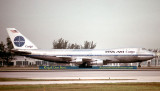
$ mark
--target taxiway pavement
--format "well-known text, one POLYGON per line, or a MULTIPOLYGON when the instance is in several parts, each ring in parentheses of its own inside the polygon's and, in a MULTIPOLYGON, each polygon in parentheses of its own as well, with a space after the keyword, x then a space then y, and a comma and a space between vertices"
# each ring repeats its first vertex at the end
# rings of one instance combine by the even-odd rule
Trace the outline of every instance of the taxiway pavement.
POLYGON ((8 85, 19 84, 17 85, 24 84, 64 84, 81 83, 109 83, 126 82, 160 82, 160 71, 91 71, 87 70, 87 71, 67 70, 56 70, 54 71, 50 71, 32 72, 27 71, 26 73, 25 71, 19 72, 0 72, 0 78, 16 78, 33 79, 97 79, 99 80, 95 80, 85 81, 86 80, 80 81, 26 81, 14 82, 16 81, 10 82, 0 82, 0 85, 8 85), (106 79, 107 80, 102 80, 102 79, 106 79))

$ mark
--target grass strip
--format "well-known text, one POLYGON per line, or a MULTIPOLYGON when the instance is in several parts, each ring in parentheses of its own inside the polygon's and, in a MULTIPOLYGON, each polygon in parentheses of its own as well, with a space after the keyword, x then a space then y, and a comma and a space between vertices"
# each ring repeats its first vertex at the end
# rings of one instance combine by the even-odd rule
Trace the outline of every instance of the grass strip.
POLYGON ((42 85, 0 85, 0 91, 160 91, 160 83, 106 83, 104 84, 58 84, 42 85))

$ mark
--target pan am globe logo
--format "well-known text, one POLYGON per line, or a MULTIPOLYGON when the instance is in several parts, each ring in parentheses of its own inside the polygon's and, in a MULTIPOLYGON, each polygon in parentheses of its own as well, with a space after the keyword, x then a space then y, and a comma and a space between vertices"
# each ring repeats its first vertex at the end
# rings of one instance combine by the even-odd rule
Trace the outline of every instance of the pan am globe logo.
POLYGON ((14 44, 18 47, 22 47, 25 43, 25 39, 21 36, 16 36, 14 39, 14 44))

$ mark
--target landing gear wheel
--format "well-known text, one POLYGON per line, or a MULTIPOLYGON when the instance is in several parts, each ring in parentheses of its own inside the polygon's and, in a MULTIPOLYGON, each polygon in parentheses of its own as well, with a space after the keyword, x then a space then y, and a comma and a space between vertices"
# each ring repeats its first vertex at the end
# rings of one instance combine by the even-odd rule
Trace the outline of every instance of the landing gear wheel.
POLYGON ((82 64, 78 67, 81 68, 92 68, 92 66, 88 63, 86 62, 82 64))
POLYGON ((141 61, 138 65, 139 69, 141 66, 141 61))

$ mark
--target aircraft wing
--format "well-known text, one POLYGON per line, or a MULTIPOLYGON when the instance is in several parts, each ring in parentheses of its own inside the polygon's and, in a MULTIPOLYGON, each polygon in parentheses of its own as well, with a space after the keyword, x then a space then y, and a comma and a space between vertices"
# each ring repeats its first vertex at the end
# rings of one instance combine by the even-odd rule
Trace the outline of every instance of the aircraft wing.
POLYGON ((67 62, 72 61, 72 60, 71 56, 55 56, 57 57, 62 59, 62 60, 67 62))
POLYGON ((108 63, 117 62, 119 60, 114 57, 106 57, 104 61, 104 62, 108 63))
POLYGON ((72 61, 74 62, 75 60, 75 62, 80 61, 83 63, 84 62, 89 62, 94 61, 90 58, 84 57, 77 57, 73 58, 70 56, 57 56, 55 57, 62 58, 65 62, 65 60, 72 61))
POLYGON ((110 63, 115 61, 119 61, 115 58, 113 57, 107 57, 104 59, 95 59, 87 57, 77 57, 73 58, 70 56, 55 56, 63 59, 63 61, 74 63, 85 64, 83 63, 91 64, 96 62, 97 63, 104 63, 105 64, 110 63))

